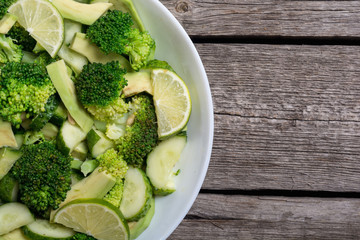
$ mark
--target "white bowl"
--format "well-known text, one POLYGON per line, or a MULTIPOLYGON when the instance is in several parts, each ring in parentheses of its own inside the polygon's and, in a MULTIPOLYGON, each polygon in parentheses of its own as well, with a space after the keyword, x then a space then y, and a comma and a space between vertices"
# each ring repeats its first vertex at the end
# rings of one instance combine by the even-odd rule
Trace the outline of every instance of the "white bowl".
POLYGON ((180 168, 181 172, 176 178, 177 191, 172 194, 164 197, 157 197, 156 201, 155 214, 150 225, 137 239, 140 240, 147 240, 151 239, 156 240, 166 239, 175 229, 181 222, 193 204, 199 192, 205 177, 210 160, 213 138, 214 121, 212 100, 208 80, 203 65, 194 45, 185 31, 180 24, 170 12, 157 0, 133 0, 135 6, 146 28, 150 33, 156 42, 156 52, 155 57, 160 60, 164 60, 168 62, 187 84, 192 98, 192 113, 188 125, 188 143, 182 154, 181 158, 176 169, 180 168))

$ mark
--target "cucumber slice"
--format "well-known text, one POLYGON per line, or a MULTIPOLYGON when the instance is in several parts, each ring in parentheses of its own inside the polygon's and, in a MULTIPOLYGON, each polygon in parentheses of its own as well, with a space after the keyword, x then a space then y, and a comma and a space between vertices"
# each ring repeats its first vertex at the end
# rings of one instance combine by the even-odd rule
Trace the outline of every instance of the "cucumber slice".
POLYGON ((183 135, 177 135, 163 141, 157 146, 153 150, 148 156, 147 160, 147 164, 146 173, 150 180, 154 188, 154 193, 157 195, 167 195, 175 191, 174 175, 173 170, 174 165, 176 164, 180 157, 181 153, 186 145, 187 137, 183 135))
POLYGON ((71 187, 80 181, 84 178, 82 174, 77 171, 73 170, 71 174, 71 187))
POLYGON ((123 197, 120 205, 120 209, 124 216, 128 221, 136 221, 145 216, 149 209, 150 209, 152 196, 152 188, 150 182, 145 174, 142 170, 137 168, 129 167, 129 168, 125 176, 123 197))
POLYGON ((62 153, 67 155, 72 152, 77 145, 84 140, 85 140, 86 136, 87 133, 82 130, 78 125, 73 125, 67 121, 65 121, 61 128, 57 137, 57 146, 58 148, 62 153))
POLYGON ((64 122, 66 121, 68 114, 67 110, 63 104, 64 103, 60 103, 58 107, 56 109, 51 119, 50 118, 50 122, 54 124, 59 127, 61 127, 64 122))
POLYGON ((23 233, 21 229, 19 228, 17 229, 16 229, 11 232, 4 235, 0 236, 0 240, 29 240, 23 233))
POLYGON ((51 223, 47 220, 41 219, 37 219, 33 222, 21 228, 23 229, 24 235, 33 240, 71 240, 75 233, 72 229, 63 226, 59 224, 51 223))
POLYGON ((51 140, 55 139, 58 134, 59 130, 58 127, 53 124, 48 122, 48 123, 44 124, 46 125, 41 129, 41 131, 43 134, 46 140, 51 140))
POLYGON ((0 207, 0 235, 2 235, 10 232, 25 225, 32 223, 35 220, 29 209, 23 204, 15 202, 13 203, 7 203, 1 206, 0 207))
POLYGON ((84 141, 77 145, 71 153, 71 156, 82 161, 84 161, 86 159, 88 151, 88 148, 86 142, 84 141))
POLYGON ((146 215, 142 218, 135 222, 130 222, 128 223, 130 232, 130 239, 133 240, 137 238, 142 232, 146 230, 146 229, 150 224, 155 212, 155 199, 156 198, 152 197, 150 203, 150 208, 146 215))
POLYGON ((0 149, 0 180, 7 174, 12 167, 15 162, 22 156, 21 152, 13 149, 7 148, 4 148, 0 149))
POLYGON ((0 181, 0 199, 5 202, 13 202, 17 201, 18 192, 19 188, 18 182, 10 176, 10 174, 5 175, 0 181))
POLYGON ((55 95, 51 95, 53 96, 50 96, 45 105, 45 111, 38 114, 32 119, 32 121, 29 126, 29 129, 34 131, 38 131, 42 129, 49 120, 50 120, 60 103, 60 99, 55 95))
POLYGON ((114 144, 110 139, 107 138, 105 134, 100 131, 93 129, 87 134, 87 139, 89 150, 92 156, 95 158, 103 153, 107 150, 116 146, 114 144))

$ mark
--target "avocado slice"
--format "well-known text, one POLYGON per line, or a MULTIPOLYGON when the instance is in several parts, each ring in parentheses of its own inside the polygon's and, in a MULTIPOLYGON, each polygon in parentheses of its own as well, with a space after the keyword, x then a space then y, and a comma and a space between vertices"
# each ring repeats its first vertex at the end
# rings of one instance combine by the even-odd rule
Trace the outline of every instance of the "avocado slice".
POLYGON ((129 61, 124 57, 118 54, 112 53, 106 54, 101 51, 99 47, 98 47, 94 44, 88 39, 87 39, 85 34, 77 32, 74 37, 69 47, 72 50, 81 54, 87 58, 91 63, 95 62, 100 63, 105 63, 113 61, 118 61, 121 65, 122 67, 127 69, 127 71, 131 71, 131 67, 129 61))
POLYGON ((76 92, 74 84, 70 77, 69 77, 67 68, 64 60, 60 60, 47 66, 46 67, 49 75, 61 99, 68 111, 75 121, 86 134, 89 132, 93 124, 93 120, 90 116, 82 106, 78 100, 76 96, 76 92))
POLYGON ((134 72, 128 73, 124 76, 127 81, 127 86, 124 87, 123 92, 123 93, 125 97, 129 97, 145 91, 146 92, 152 95, 153 95, 153 88, 151 83, 150 72, 148 71, 142 71, 140 72, 134 72))
POLYGON ((62 16, 64 18, 72 20, 87 25, 91 25, 109 9, 113 5, 110 3, 100 2, 92 4, 81 3, 71 0, 52 0, 52 4, 55 6, 62 16))
POLYGON ((134 22, 134 26, 140 30, 141 31, 145 31, 145 28, 134 6, 132 0, 109 0, 111 1, 108 1, 114 5, 109 9, 121 10, 119 11, 130 13, 134 22))
POLYGON ((5 148, 0 149, 0 180, 7 174, 12 167, 13 165, 21 156, 22 155, 20 151, 5 147, 5 148))
POLYGON ((14 134, 12 130, 11 125, 9 122, 3 121, 0 118, 0 147, 8 146, 9 147, 18 147, 14 134))

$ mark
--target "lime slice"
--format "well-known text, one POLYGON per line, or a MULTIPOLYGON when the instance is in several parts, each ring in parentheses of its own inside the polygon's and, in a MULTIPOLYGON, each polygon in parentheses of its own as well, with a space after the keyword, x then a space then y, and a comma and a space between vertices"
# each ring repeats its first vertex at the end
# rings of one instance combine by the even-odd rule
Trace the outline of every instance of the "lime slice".
POLYGON ((187 87, 183 80, 175 73, 166 69, 153 69, 151 76, 154 92, 153 96, 158 124, 158 132, 159 138, 165 138, 181 131, 186 125, 189 119, 191 112, 191 98, 187 87))
POLYGON ((58 210, 54 218, 54 222, 58 223, 73 229, 78 232, 81 232, 94 237, 99 240, 129 240, 129 228, 125 219, 119 209, 106 201, 101 199, 78 199, 68 203, 58 210))
POLYGON ((20 0, 11 6, 8 10, 11 14, 17 16, 19 24, 26 29, 29 33, 50 55, 52 58, 56 55, 62 44, 64 39, 64 28, 63 19, 60 14, 57 10, 52 4, 45 0, 20 0))

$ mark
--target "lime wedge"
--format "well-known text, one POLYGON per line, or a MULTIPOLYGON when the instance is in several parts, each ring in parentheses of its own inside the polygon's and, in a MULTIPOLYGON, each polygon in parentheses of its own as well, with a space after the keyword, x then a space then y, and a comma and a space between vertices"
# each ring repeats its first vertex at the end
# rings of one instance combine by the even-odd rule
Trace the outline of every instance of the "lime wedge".
POLYGON ((68 203, 58 210, 54 218, 54 222, 58 223, 75 230, 75 231, 84 233, 93 237, 99 240, 129 240, 129 228, 125 219, 119 209, 102 199, 78 199, 68 203))
POLYGON ((57 10, 51 3, 46 0, 20 0, 12 5, 8 10, 11 14, 15 15, 18 19, 19 24, 26 29, 29 33, 50 55, 52 58, 56 55, 62 44, 64 39, 64 26, 63 19, 60 14, 57 10))
POLYGON ((157 116, 158 126, 158 134, 160 139, 166 138, 179 132, 185 127, 189 119, 191 112, 191 98, 187 87, 183 80, 175 73, 166 69, 152 69, 151 76, 154 92, 153 96, 155 108, 157 116))

